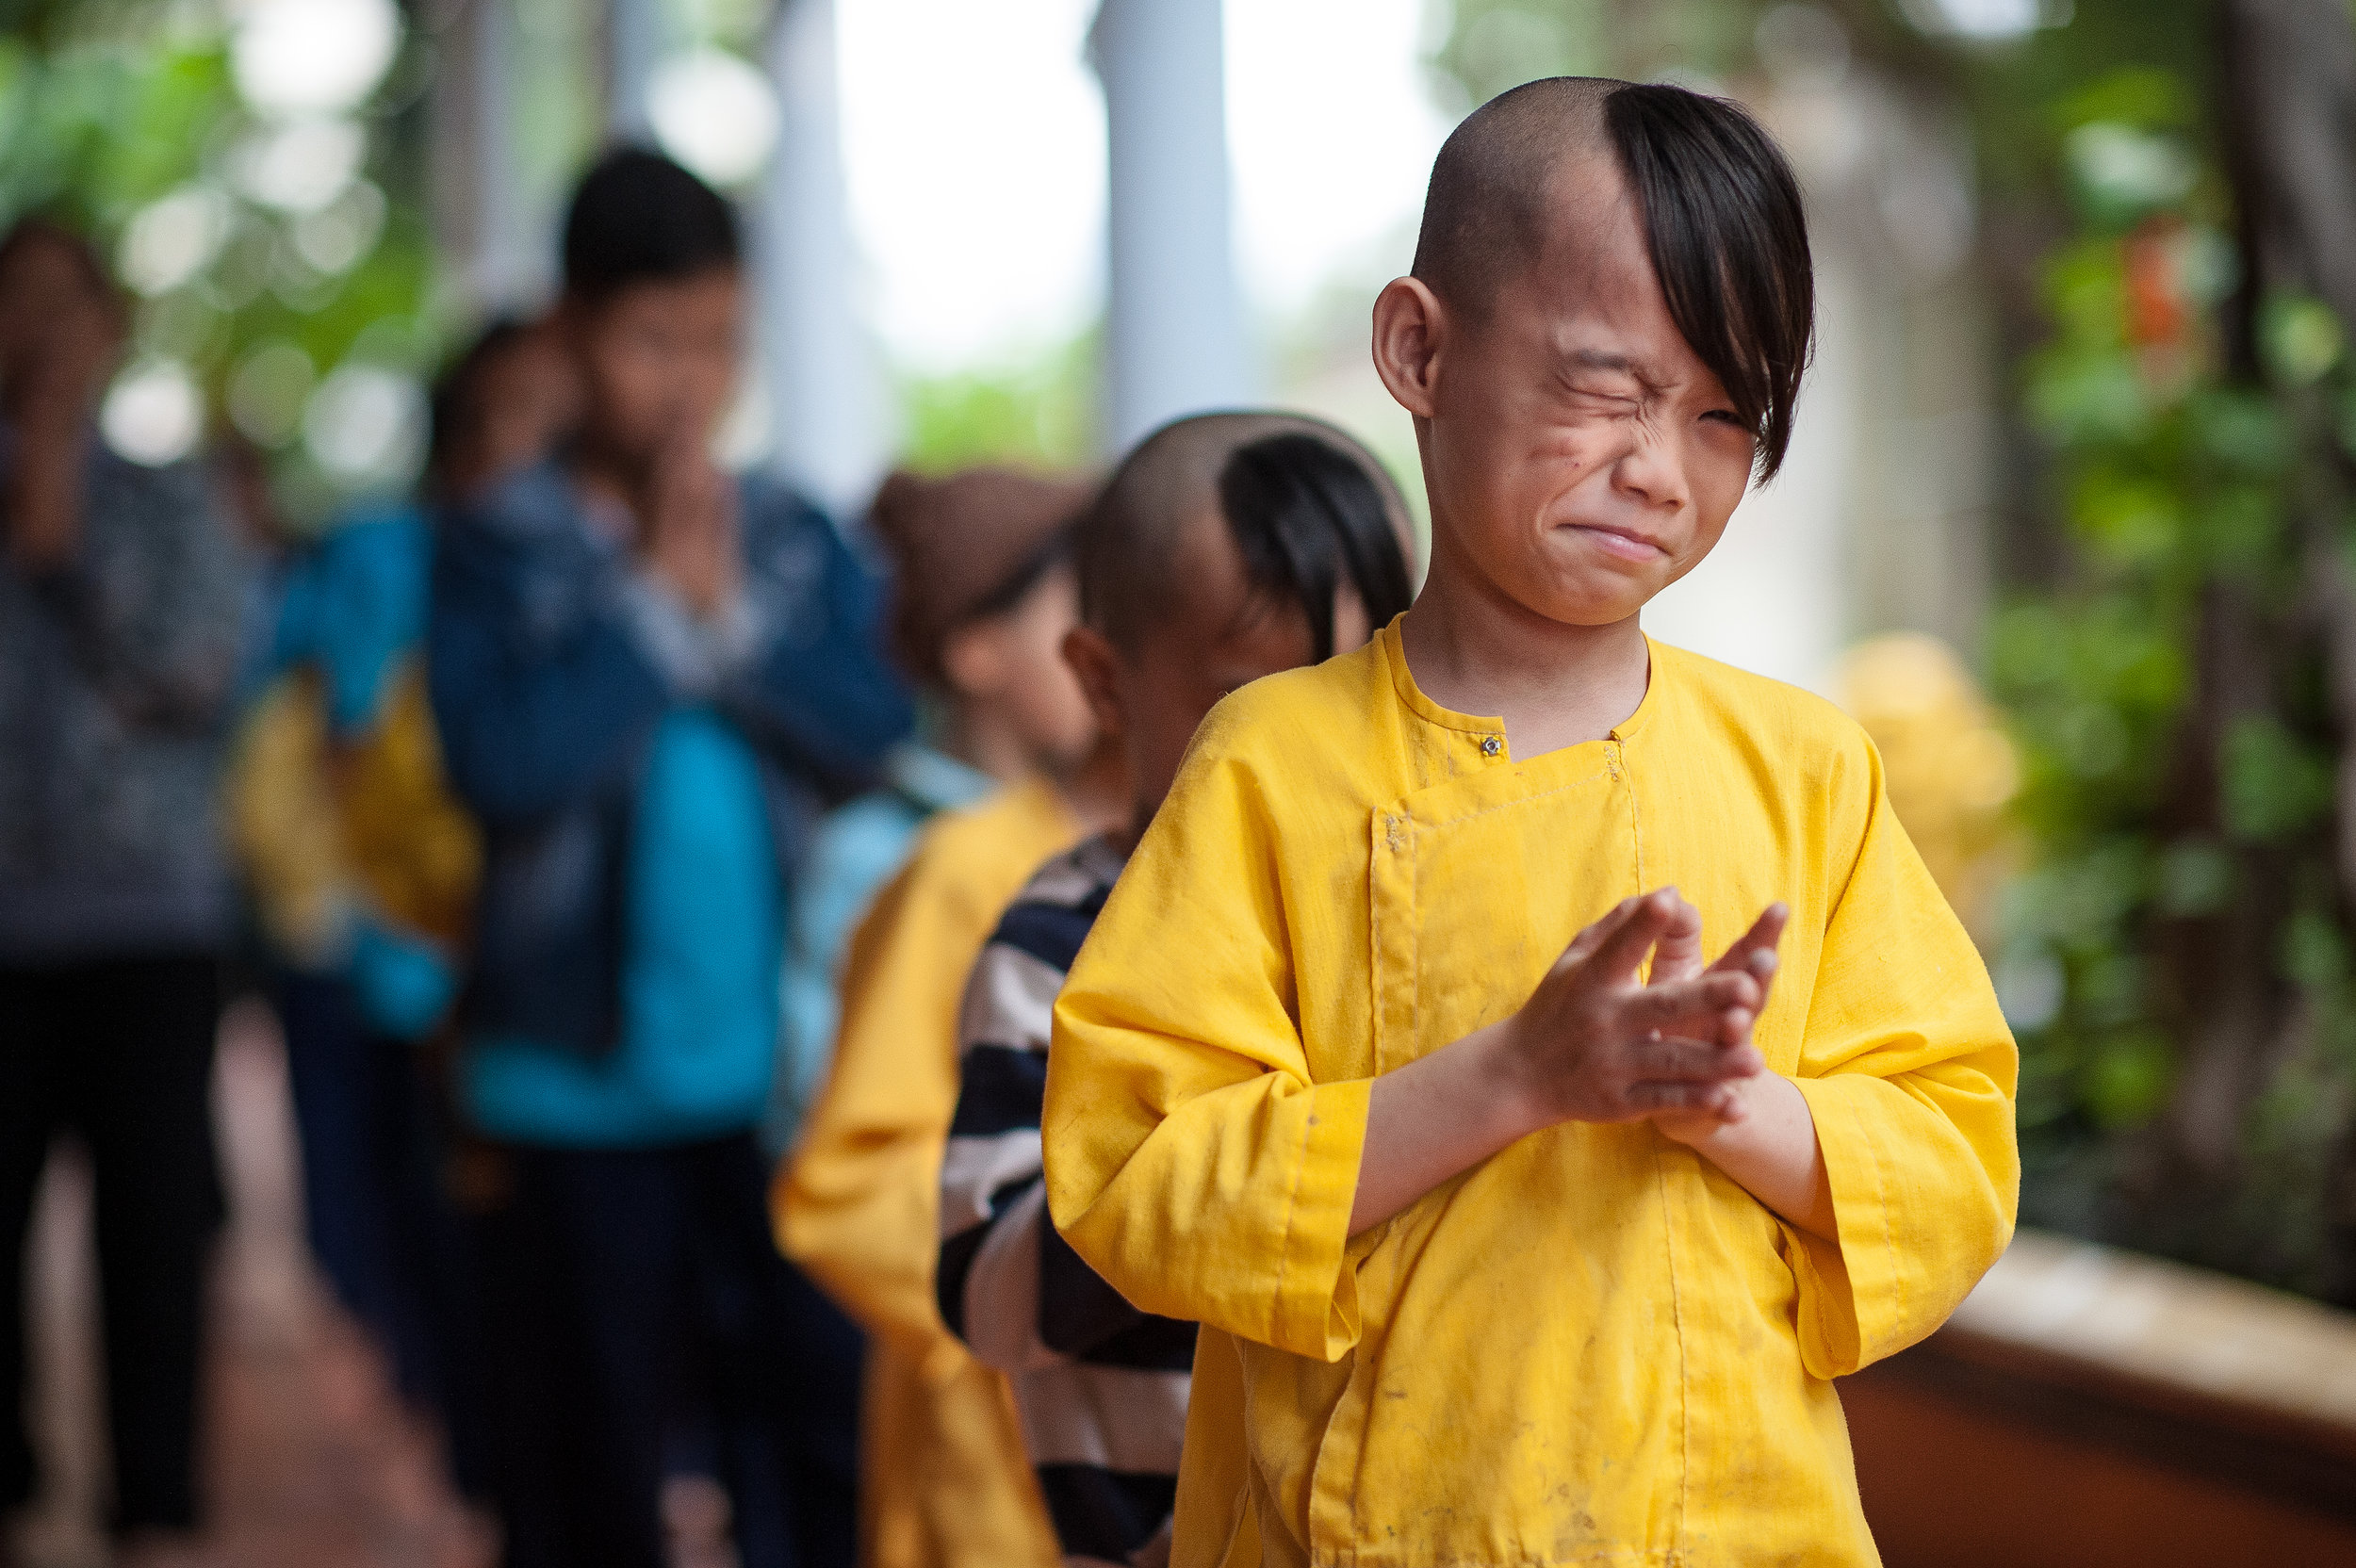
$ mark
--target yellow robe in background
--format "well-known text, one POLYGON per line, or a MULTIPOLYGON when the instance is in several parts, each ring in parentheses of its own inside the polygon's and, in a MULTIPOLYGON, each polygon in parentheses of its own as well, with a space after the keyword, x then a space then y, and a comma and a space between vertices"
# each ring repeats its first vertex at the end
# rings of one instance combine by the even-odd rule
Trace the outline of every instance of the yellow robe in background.
POLYGON ((453 948, 463 942, 470 923, 481 858, 478 831, 444 778, 422 663, 414 657, 394 667, 381 714, 367 734, 340 746, 329 736, 324 698, 317 674, 299 668, 269 685, 241 723, 221 792, 228 829, 263 928, 280 956, 303 966, 328 961, 349 941, 351 919, 360 907, 404 931, 453 948))
POLYGON ((1178 1500, 1176 1566, 1873 1563, 1834 1378, 1920 1340, 1944 1319, 2009 1240, 2019 1185, 2012 1103, 2018 1057, 1979 957, 1887 806, 1877 757, 1857 725, 1806 694, 1655 644, 1648 695, 1611 738, 1517 762, 1496 721, 1444 710, 1415 688, 1394 626, 1359 653, 1253 684, 1216 709, 1072 971, 1058 1004, 1043 1128, 1053 1217, 1072 1246, 1141 1310, 1203 1322, 1178 1500), (1804 1235, 1651 1124, 1562 1126, 1526 1138, 1354 1239, 1348 1233, 1373 1078, 1515 1011, 1574 934, 1626 896, 1667 883, 1698 905, 1714 952, 1776 898, 1793 908, 1774 995, 1756 1030, 1770 1068, 1795 1079, 1811 1107, 1835 1200, 1838 1243, 1804 1235))
POLYGON ((1050 784, 1034 779, 927 825, 907 867, 879 894, 854 935, 846 957, 838 1043, 829 1077, 794 1155, 780 1171, 771 1200, 779 1243, 872 1336, 863 1396, 861 1557, 868 1568, 1054 1568, 1061 1558, 1025 1454, 1010 1395, 1000 1374, 972 1358, 940 1320, 934 1291, 941 1164, 958 1092, 957 1019, 968 973, 1004 909, 1040 864, 1077 841, 1083 827, 1050 784))

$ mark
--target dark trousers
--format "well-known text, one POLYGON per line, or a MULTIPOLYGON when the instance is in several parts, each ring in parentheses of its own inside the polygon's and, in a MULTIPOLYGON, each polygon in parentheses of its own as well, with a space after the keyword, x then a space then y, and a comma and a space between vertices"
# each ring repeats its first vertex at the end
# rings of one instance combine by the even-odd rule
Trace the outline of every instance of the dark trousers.
POLYGON ((660 1500, 669 1442, 690 1420, 709 1438, 715 1473, 728 1491, 743 1568, 849 1568, 855 1560, 858 1405, 861 1348, 857 1330, 773 1249, 765 1202, 767 1169, 749 1133, 693 1145, 647 1151, 515 1150, 509 1203, 487 1226, 477 1258, 485 1292, 488 1364, 499 1408, 494 1485, 508 1534, 507 1568, 662 1568, 665 1556, 660 1500))
POLYGON ((194 1462, 205 1265, 222 1213, 210 1119, 211 1075, 220 1003, 219 964, 210 956, 172 956, 0 970, 0 1246, 8 1266, 0 1285, 0 1505, 22 1505, 36 1491, 35 1461, 23 1419, 25 1373, 25 1246, 38 1183, 53 1138, 61 1132, 78 1133, 90 1153, 118 1529, 188 1527, 196 1522, 194 1462))
POLYGON ((442 1420, 454 1481, 467 1496, 483 1496, 487 1481, 478 1337, 467 1271, 466 1225, 442 1179, 449 1140, 418 1046, 382 1036, 367 1026, 348 982, 288 972, 274 986, 302 1151, 307 1235, 314 1255, 344 1305, 371 1331, 389 1357, 399 1387, 411 1405, 442 1420))

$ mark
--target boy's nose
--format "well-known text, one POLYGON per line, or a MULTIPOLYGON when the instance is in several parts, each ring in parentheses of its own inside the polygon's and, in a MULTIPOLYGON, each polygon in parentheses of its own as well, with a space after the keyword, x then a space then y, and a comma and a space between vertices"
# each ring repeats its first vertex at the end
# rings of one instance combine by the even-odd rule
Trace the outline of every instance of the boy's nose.
POLYGON ((1689 498, 1683 466, 1666 437, 1639 433, 1614 466, 1612 476, 1615 488, 1653 507, 1670 511, 1682 510, 1689 498))

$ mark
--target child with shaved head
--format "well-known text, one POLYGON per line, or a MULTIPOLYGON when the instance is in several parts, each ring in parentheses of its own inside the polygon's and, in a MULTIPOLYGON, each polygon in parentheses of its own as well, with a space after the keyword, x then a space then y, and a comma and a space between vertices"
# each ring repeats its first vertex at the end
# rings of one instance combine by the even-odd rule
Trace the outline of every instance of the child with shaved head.
POLYGON ((1132 809, 1122 825, 1046 863, 1007 909, 972 972, 959 1021, 962 1086, 941 1175, 939 1298, 944 1321, 1011 1381, 1028 1453, 1067 1563, 1165 1560, 1195 1343, 1194 1324, 1139 1313, 1077 1258, 1046 1222, 1039 1162, 1040 1117, 1055 990, 1172 779, 1201 719, 1222 696, 1262 677, 1355 649, 1410 600, 1404 507, 1375 459, 1339 432, 1295 416, 1243 412, 1185 418, 1150 436, 1118 469, 1082 525, 1077 544, 1084 623, 1066 637, 1066 651, 1129 782, 1132 809))
POLYGON ((1640 611, 1713 548, 1745 490, 1782 462, 1812 329, 1810 265, 1798 189, 1774 144, 1740 107, 1675 88, 1565 78, 1518 88, 1467 119, 1436 161, 1414 271, 1384 289, 1373 315, 1376 368, 1415 419, 1432 512, 1432 564, 1415 606, 1360 652, 1252 685, 1212 711, 1059 994, 1043 1124, 1048 1206, 1070 1249, 1139 1310, 1201 1323, 1172 1560, 1183 1566, 1873 1563, 1834 1379, 1936 1329, 2005 1245, 2017 1202, 2016 1053, 1978 956, 1889 808, 1878 758, 1857 727, 1808 694, 1647 640, 1640 611))

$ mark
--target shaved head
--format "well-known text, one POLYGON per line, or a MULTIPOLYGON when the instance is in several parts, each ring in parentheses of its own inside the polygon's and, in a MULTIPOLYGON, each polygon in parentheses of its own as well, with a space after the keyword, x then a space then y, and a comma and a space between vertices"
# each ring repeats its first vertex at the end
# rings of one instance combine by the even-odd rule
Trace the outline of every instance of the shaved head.
MULTIPOLYGON (((1352 436, 1312 417, 1273 412, 1245 411, 1209 414, 1178 419, 1147 437, 1121 461, 1080 525, 1075 547, 1084 621, 1124 650, 1132 649, 1187 589, 1182 559, 1198 531, 1221 529, 1241 550, 1255 591, 1276 595, 1299 586, 1284 551, 1262 548, 1256 535, 1280 526, 1274 517, 1235 517, 1229 501, 1242 493, 1237 481, 1279 437, 1311 440, 1316 450, 1294 449, 1290 468, 1323 458, 1327 491, 1338 492, 1338 503, 1322 509, 1342 541, 1336 556, 1372 614, 1404 609, 1408 578, 1401 543, 1408 531, 1405 505, 1379 463, 1352 436)), ((1310 607, 1313 623, 1330 619, 1330 605, 1310 607)))
POLYGON ((1554 248, 1596 221, 1578 177, 1602 163, 1625 189, 1638 209, 1651 262, 1672 318, 1688 344, 1716 376, 1759 443, 1760 477, 1773 476, 1788 447, 1799 384, 1812 349, 1812 270, 1799 188, 1781 153, 1740 106, 1672 86, 1564 76, 1535 81, 1500 95, 1471 114, 1447 139, 1433 166, 1412 272, 1449 309, 1477 326, 1489 320, 1503 291, 1525 271, 1568 253, 1554 248))
POLYGON ((1530 83, 1493 99, 1464 121, 1446 141, 1433 165, 1412 271, 1454 310, 1483 318, 1497 287, 1513 273, 1535 261, 1547 237, 1555 179, 1565 167, 1612 154, 1604 127, 1603 104, 1624 83, 1607 78, 1558 77, 1530 83))

